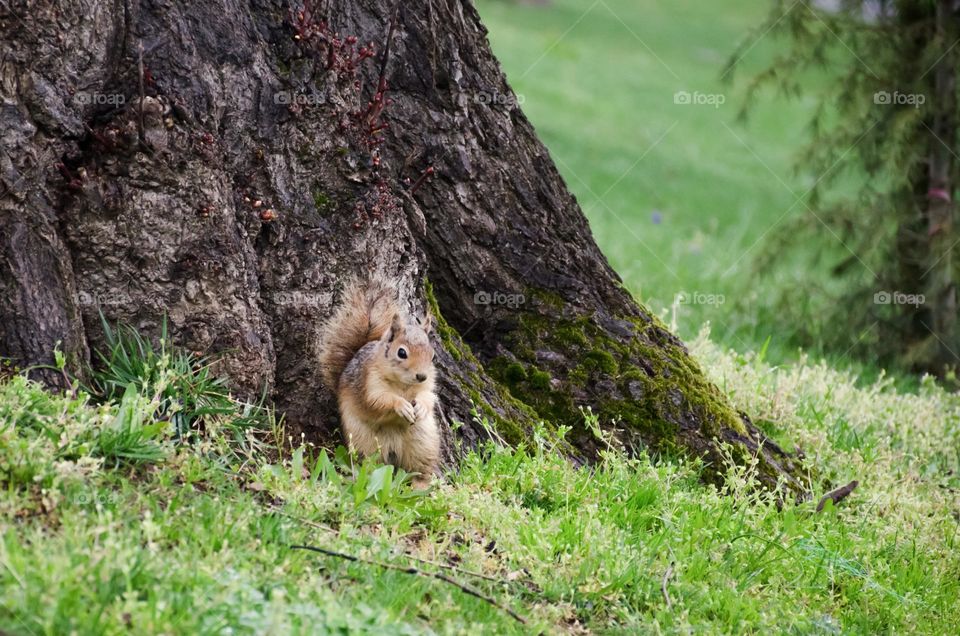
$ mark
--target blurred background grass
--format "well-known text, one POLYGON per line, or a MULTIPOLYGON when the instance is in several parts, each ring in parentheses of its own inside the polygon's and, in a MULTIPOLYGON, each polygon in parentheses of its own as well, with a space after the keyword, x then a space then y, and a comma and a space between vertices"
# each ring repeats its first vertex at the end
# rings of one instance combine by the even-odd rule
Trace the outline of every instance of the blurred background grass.
MULTIPOLYGON (((762 24, 770 5, 754 0, 726 0, 721 4, 690 0, 557 0, 547 3, 477 1, 493 47, 522 106, 587 215, 600 247, 636 296, 669 321, 675 318, 681 337, 690 338, 709 320, 713 339, 741 351, 764 349, 772 359, 794 358, 796 352, 789 343, 791 325, 777 321, 774 297, 792 284, 789 265, 759 272, 753 261, 775 230, 806 209, 800 199, 815 181, 794 171, 794 158, 807 140, 806 127, 819 101, 818 78, 806 78, 807 90, 800 98, 765 91, 752 101, 749 119, 739 119, 749 79, 765 67, 779 46, 774 37, 764 37, 741 58, 733 74, 724 72, 739 43, 762 24), (675 104, 679 91, 713 103, 675 104), (680 293, 688 302, 674 303, 680 293)), ((841 352, 817 352, 842 367, 851 364, 841 352)), ((808 302, 798 290, 796 303, 808 302)))

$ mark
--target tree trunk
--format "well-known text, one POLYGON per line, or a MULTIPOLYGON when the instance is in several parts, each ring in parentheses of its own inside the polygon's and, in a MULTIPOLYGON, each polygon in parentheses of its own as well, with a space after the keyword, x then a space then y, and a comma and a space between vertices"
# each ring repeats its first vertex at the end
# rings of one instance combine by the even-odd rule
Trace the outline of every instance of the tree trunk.
POLYGON ((797 465, 730 405, 664 325, 634 301, 593 241, 585 218, 505 82, 472 4, 455 0, 397 3, 380 0, 345 0, 304 6, 271 0, 76 2, 13 2, 0 8, 2 125, 0 236, 5 255, 0 263, 0 353, 25 364, 46 362, 57 343, 81 366, 101 341, 97 312, 153 333, 167 313, 177 343, 203 353, 222 352, 222 368, 242 395, 268 390, 293 430, 327 443, 336 434, 337 418, 330 392, 321 385, 315 362, 316 333, 346 274, 375 269, 400 280, 401 294, 417 311, 430 304, 438 320, 440 395, 447 463, 456 462, 457 450, 495 433, 512 444, 528 439, 534 422, 572 426, 570 455, 593 460, 601 446, 579 410, 590 405, 604 426, 629 448, 705 456, 710 480, 723 473, 719 442, 728 442, 737 461, 757 455, 761 480, 804 493, 797 465))
POLYGON ((911 172, 909 194, 895 204, 904 211, 898 230, 896 249, 897 269, 893 292, 899 288, 899 295, 888 294, 888 300, 898 304, 897 313, 902 316, 903 360, 911 369, 944 377, 956 369, 960 338, 957 321, 957 262, 952 253, 958 242, 954 202, 958 166, 954 155, 957 141, 957 59, 953 44, 960 33, 956 0, 939 0, 935 3, 918 3, 900 8, 896 15, 898 30, 912 35, 904 39, 901 59, 915 61, 912 72, 904 71, 916 83, 916 96, 923 96, 923 118, 916 123, 916 140, 926 158, 920 169, 911 172), (935 56, 933 65, 927 59, 935 56))
POLYGON ((934 39, 950 47, 937 62, 933 71, 932 110, 932 123, 926 128, 929 133, 928 200, 925 218, 927 228, 924 281, 925 300, 929 324, 923 324, 928 332, 927 366, 937 373, 943 374, 945 370, 956 366, 957 358, 954 351, 958 342, 957 321, 957 268, 952 252, 957 243, 953 202, 956 168, 954 161, 957 136, 956 58, 951 43, 955 41, 957 17, 954 0, 937 0, 934 39))

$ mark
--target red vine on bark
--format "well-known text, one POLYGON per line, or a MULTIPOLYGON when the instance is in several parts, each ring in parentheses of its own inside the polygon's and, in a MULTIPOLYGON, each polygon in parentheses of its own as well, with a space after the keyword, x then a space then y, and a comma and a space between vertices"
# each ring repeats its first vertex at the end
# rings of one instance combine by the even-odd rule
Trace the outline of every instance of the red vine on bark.
MULTIPOLYGON (((294 40, 309 59, 339 80, 344 82, 348 90, 352 90, 358 103, 363 103, 360 69, 364 62, 377 56, 377 49, 372 41, 366 46, 358 45, 358 37, 351 35, 345 37, 331 28, 329 20, 322 16, 314 0, 305 0, 300 10, 288 12, 294 40)), ((356 111, 331 113, 338 119, 339 128, 348 134, 354 147, 368 154, 369 158, 368 166, 373 174, 377 174, 381 164, 380 147, 382 143, 382 133, 389 129, 390 123, 384 120, 384 112, 390 105, 387 69, 401 5, 399 0, 392 10, 388 29, 379 59, 379 67, 374 94, 356 111)), ((384 179, 380 178, 372 189, 360 196, 354 203, 353 210, 356 220, 352 227, 359 231, 370 219, 379 219, 385 214, 400 211, 400 205, 384 179)), ((434 172, 434 166, 428 166, 411 187, 409 178, 403 182, 413 194, 434 172)), ((292 104, 291 109, 295 114, 299 114, 299 104, 292 104)))

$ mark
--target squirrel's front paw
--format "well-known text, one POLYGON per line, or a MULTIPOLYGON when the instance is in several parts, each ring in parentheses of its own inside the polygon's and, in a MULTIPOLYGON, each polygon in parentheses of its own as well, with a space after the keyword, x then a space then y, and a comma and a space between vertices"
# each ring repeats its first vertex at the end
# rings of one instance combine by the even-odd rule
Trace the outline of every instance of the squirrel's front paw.
POLYGON ((409 402, 405 400, 400 400, 394 410, 398 415, 412 424, 417 420, 417 414, 414 406, 409 402))
POLYGON ((422 421, 427 419, 430 415, 429 411, 422 403, 418 402, 414 402, 413 405, 416 421, 422 421))

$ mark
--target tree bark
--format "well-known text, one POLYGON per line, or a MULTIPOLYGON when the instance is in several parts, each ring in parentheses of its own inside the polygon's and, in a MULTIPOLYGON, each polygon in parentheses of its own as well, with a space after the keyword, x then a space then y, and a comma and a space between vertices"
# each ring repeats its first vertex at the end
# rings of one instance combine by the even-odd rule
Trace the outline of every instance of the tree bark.
POLYGON ((952 45, 960 34, 958 28, 960 13, 954 0, 938 0, 934 3, 921 3, 901 8, 896 14, 896 28, 913 36, 903 39, 902 59, 916 61, 910 80, 916 79, 915 95, 923 97, 923 118, 916 123, 916 138, 926 158, 920 169, 911 172, 909 194, 896 204, 904 210, 898 230, 896 247, 897 265, 895 284, 903 294, 915 296, 916 302, 900 302, 897 312, 901 317, 903 362, 915 371, 946 377, 956 368, 960 332, 957 321, 957 262, 952 253, 957 244, 955 192, 958 166, 954 155, 957 141, 957 55, 952 45), (936 57, 934 64, 923 61, 932 55, 936 57))
MULTIPOLYGON (((953 199, 956 183, 956 166, 954 160, 957 135, 956 56, 951 46, 937 62, 932 72, 931 124, 927 128, 929 140, 928 186, 926 216, 926 243, 924 287, 927 314, 930 324, 923 325, 929 333, 925 362, 935 373, 944 374, 945 370, 956 366, 957 358, 953 349, 958 341, 957 322, 957 267, 952 252, 957 243, 953 199)), ((955 41, 957 14, 954 0, 938 0, 935 9, 935 39, 948 46, 955 41)))
POLYGON ((458 451, 494 434, 514 444, 527 440, 536 421, 571 426, 569 454, 592 461, 603 444, 584 423, 581 407, 592 407, 604 428, 631 449, 703 456, 708 480, 723 475, 722 442, 729 443, 735 461, 757 457, 762 483, 805 493, 797 464, 727 403, 673 334, 632 298, 593 241, 587 222, 507 85, 473 5, 459 0, 398 3, 375 0, 293 3, 264 0, 74 2, 12 2, 0 8, 1 243, 0 354, 29 365, 48 361, 57 343, 81 367, 101 341, 97 312, 154 333, 166 313, 177 343, 194 351, 222 353, 221 367, 242 396, 268 391, 293 430, 326 443, 336 438, 337 416, 330 392, 321 385, 315 362, 316 333, 346 275, 373 269, 394 277, 411 309, 431 307, 438 319, 440 398, 447 464, 455 463, 458 451))

